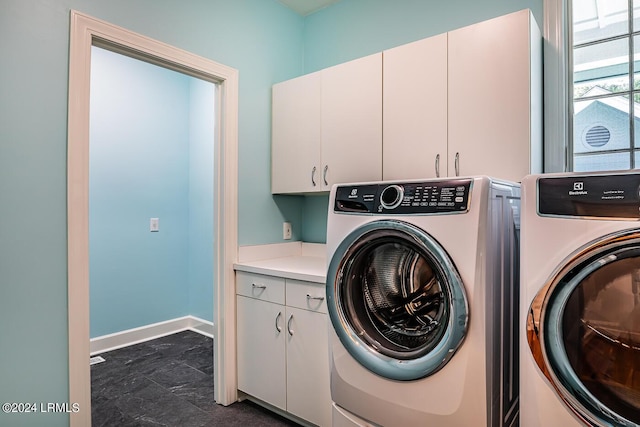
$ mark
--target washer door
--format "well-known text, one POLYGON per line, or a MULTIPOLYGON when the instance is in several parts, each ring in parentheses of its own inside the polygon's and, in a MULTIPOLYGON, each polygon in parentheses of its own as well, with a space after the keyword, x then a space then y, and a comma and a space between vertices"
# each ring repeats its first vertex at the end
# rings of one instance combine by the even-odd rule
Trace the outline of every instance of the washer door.
POLYGON ((327 291, 328 310, 332 324, 341 342, 354 359, 371 371, 384 377, 397 380, 414 380, 430 375, 442 368, 454 354, 466 335, 469 313, 462 281, 453 262, 439 243, 426 233, 413 225, 401 221, 382 220, 369 223, 353 231, 339 246, 329 264, 327 291))
POLYGON ((640 425, 640 230, 632 230, 609 235, 582 248, 566 260, 561 268, 538 294, 532 303, 527 322, 527 335, 530 347, 538 366, 551 382, 561 397, 578 416, 590 425, 633 426, 640 425))

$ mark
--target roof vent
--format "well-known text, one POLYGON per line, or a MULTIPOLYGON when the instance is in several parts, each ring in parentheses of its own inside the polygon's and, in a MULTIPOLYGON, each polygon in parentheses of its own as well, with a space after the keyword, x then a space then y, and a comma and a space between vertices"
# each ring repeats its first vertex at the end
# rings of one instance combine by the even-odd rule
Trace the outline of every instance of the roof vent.
POLYGON ((601 147, 608 143, 610 139, 611 135, 610 131, 605 127, 601 125, 595 125, 588 130, 585 135, 585 140, 588 145, 595 148, 601 147))

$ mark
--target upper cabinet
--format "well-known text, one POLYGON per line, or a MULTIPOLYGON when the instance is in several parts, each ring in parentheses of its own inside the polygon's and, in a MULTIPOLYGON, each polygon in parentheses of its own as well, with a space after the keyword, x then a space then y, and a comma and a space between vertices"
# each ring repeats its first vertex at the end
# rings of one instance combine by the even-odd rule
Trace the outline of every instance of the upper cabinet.
POLYGON ((420 179, 440 176, 487 175, 519 182, 526 174, 542 171, 542 51, 541 35, 529 10, 524 10, 388 50, 384 52, 384 139, 384 160, 383 179, 420 179))
POLYGON ((530 12, 523 10, 448 33, 448 125, 449 175, 489 175, 518 182, 527 174, 542 172, 542 42, 540 32, 530 12))
POLYGON ((430 178, 434 177, 486 175, 518 182, 527 174, 542 172, 542 41, 540 32, 528 9, 404 45, 278 84, 273 87, 272 193, 304 193, 328 191, 333 183, 430 178))
POLYGON ((322 156, 322 190, 328 191, 334 183, 372 181, 382 180, 382 93, 380 89, 382 84, 382 54, 378 53, 323 70, 322 75, 321 148, 322 156))
POLYGON ((307 193, 328 191, 334 183, 353 181, 379 181, 382 176, 382 54, 378 53, 274 85, 272 96, 272 193, 307 193))
POLYGON ((272 89, 272 193, 306 192, 317 191, 320 187, 320 180, 318 170, 321 166, 321 136, 321 74, 317 72, 274 85, 272 89))
POLYGON ((385 180, 418 179, 447 176, 447 46, 447 34, 442 34, 388 50, 383 52, 383 100, 383 156, 384 160, 383 175, 385 180))

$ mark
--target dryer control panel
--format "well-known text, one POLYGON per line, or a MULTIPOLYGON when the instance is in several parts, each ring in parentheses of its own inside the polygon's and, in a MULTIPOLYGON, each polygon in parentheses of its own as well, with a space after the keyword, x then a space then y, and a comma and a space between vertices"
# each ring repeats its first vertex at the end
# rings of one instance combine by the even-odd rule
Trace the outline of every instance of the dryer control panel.
POLYGON ((564 216, 577 217, 629 219, 640 219, 640 174, 634 173, 624 173, 626 174, 578 175, 558 177, 542 177, 537 180, 538 214, 544 216, 564 216))
POLYGON ((472 179, 452 179, 448 180, 442 180, 354 185, 339 186, 336 190, 333 212, 369 214, 430 214, 463 213, 469 211, 469 204, 472 187, 472 179))

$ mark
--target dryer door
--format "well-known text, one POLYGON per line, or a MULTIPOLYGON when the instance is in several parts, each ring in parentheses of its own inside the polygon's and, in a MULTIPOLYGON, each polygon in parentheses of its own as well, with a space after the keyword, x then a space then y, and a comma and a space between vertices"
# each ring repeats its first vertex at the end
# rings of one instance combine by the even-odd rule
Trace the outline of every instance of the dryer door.
POLYGON ((640 426, 640 229, 612 234, 583 247, 567 260, 535 298, 531 306, 527 322, 527 335, 530 347, 539 367, 551 382, 560 396, 578 416, 590 425, 629 426, 640 426))
POLYGON ((331 259, 328 272, 327 297, 329 315, 334 328, 341 342, 354 359, 371 371, 386 378, 401 380, 412 380, 425 377, 439 370, 448 362, 462 342, 466 334, 468 319, 468 306, 462 281, 452 260, 438 242, 419 228, 401 221, 379 220, 367 224, 353 231, 340 245, 331 259))

